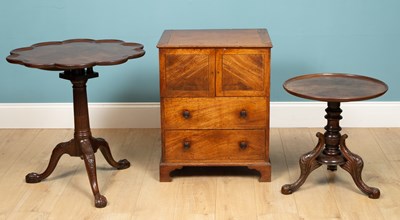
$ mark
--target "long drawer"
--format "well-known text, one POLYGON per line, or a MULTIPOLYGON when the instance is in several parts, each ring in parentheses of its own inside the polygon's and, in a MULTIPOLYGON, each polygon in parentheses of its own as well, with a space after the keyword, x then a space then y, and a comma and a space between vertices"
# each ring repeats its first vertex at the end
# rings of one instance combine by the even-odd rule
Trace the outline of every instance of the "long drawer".
POLYGON ((168 162, 183 162, 190 163, 190 161, 197 162, 213 162, 217 161, 221 163, 225 162, 244 161, 249 161, 264 160, 269 157, 266 154, 266 132, 263 128, 259 130, 165 130, 164 135, 164 140, 165 146, 163 154, 163 161, 168 162))
POLYGON ((264 97, 217 97, 213 98, 163 98, 161 102, 163 118, 163 128, 166 129, 262 129, 270 125, 267 120, 269 117, 269 109, 267 105, 267 99, 264 97))

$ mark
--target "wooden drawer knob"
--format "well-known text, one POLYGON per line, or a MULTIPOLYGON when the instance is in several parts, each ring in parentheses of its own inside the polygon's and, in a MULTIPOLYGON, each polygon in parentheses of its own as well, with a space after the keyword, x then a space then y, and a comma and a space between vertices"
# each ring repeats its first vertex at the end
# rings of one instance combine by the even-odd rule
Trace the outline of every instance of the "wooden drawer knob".
POLYGON ((242 149, 246 149, 248 147, 248 143, 245 141, 240 141, 239 143, 239 147, 242 149))
POLYGON ((247 118, 247 111, 244 109, 240 111, 240 117, 243 118, 247 118))
POLYGON ((182 115, 185 119, 191 118, 189 117, 191 116, 189 110, 183 110, 182 115))
POLYGON ((184 150, 188 150, 191 146, 191 142, 187 140, 184 140, 183 142, 183 146, 184 150))

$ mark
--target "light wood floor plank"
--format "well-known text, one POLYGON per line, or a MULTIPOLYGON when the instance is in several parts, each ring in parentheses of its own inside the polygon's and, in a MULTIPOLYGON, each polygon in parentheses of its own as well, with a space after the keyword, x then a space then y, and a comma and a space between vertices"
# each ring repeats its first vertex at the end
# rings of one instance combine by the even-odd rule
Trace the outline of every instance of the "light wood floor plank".
POLYGON ((348 173, 340 168, 335 172, 329 172, 324 165, 313 172, 302 187, 291 195, 282 195, 279 190, 283 184, 291 183, 299 177, 300 172, 298 161, 301 155, 313 149, 317 143, 316 132, 323 132, 323 128, 319 129, 295 128, 271 129, 270 153, 272 165, 272 183, 258 183, 258 177, 249 171, 230 169, 215 172, 211 170, 199 174, 189 169, 177 176, 170 183, 160 183, 158 177, 161 148, 159 129, 102 129, 93 131, 94 136, 107 139, 115 160, 128 159, 133 166, 125 170, 116 170, 110 167, 100 152, 96 152, 97 174, 101 193, 108 197, 108 206, 102 209, 95 208, 84 164, 82 159, 63 156, 53 174, 41 183, 33 184, 25 184, 24 177, 29 171, 41 172, 46 168, 52 150, 57 143, 71 139, 73 134, 72 129, 6 129, 0 130, 0 190, 2 197, 0 201, 0 219, 125 219, 146 220, 183 219, 208 220, 243 219, 247 220, 284 219, 398 219, 400 210, 400 128, 344 128, 342 134, 348 133, 347 145, 351 151, 361 156, 364 161, 363 180, 370 186, 378 187, 381 191, 381 198, 374 200, 361 193, 348 173))
POLYGON ((254 197, 255 197, 254 181, 258 181, 253 177, 219 177, 217 180, 217 185, 216 189, 217 193, 216 208, 216 219, 230 219, 234 220, 245 219, 250 220, 257 219, 257 214, 255 210, 256 205, 254 197))
MULTIPOLYGON (((319 168, 325 170, 325 175, 328 180, 328 184, 324 187, 332 193, 332 198, 336 203, 339 209, 340 215, 342 219, 384 219, 384 218, 378 205, 379 201, 370 199, 357 188, 349 173, 339 167, 337 171, 333 172, 327 170, 325 166, 319 168), (358 204, 355 208, 354 204, 358 204)), ((379 148, 376 141, 372 136, 369 129, 358 129, 346 128, 340 133, 349 135, 348 139, 346 139, 346 144, 350 151, 363 157, 364 156, 368 157, 368 159, 364 159, 364 168, 362 173, 362 177, 365 183, 370 186, 381 188, 382 186, 378 184, 379 171, 375 169, 374 164, 385 161, 383 152, 379 148), (372 152, 375 151, 372 155, 366 152, 372 152)))
MULTIPOLYGON (((325 170, 320 167, 312 172, 300 189, 293 194, 297 205, 298 212, 301 218, 310 219, 319 219, 323 218, 338 219, 340 218, 340 213, 337 205, 335 201, 331 199, 332 194, 326 187, 327 180, 324 175, 325 170)), ((301 155, 312 150, 316 144, 314 141, 316 138, 315 133, 310 133, 309 129, 303 129, 293 128, 291 129, 280 129, 282 141, 290 176, 290 180, 286 183, 292 183, 299 177, 300 173, 298 162, 301 155)))
MULTIPOLYGON (((120 136, 124 138, 124 142, 118 143, 118 138, 113 141, 110 136, 110 146, 115 160, 126 159, 131 162, 131 167, 124 170, 114 170, 105 185, 105 189, 104 193, 107 197, 109 204, 104 211, 109 212, 107 209, 113 210, 113 212, 125 214, 130 213, 129 218, 131 218, 131 214, 133 211, 147 171, 147 169, 150 165, 151 157, 154 151, 159 145, 160 139, 158 129, 134 130, 133 129, 127 130, 122 129, 120 130, 116 130, 120 136)), ((105 166, 110 167, 105 161, 104 162, 105 166)))
POLYGON ((3 130, 2 134, 4 135, 0 145, 1 147, 1 156, 2 160, 0 160, 0 178, 2 178, 12 166, 16 162, 21 160, 20 156, 21 156, 22 152, 29 148, 30 144, 36 137, 39 134, 40 130, 10 130, 10 132, 6 132, 3 130))
POLYGON ((385 154, 386 158, 385 158, 378 164, 374 164, 374 168, 376 169, 371 172, 379 172, 379 186, 381 190, 382 195, 381 197, 386 199, 379 201, 378 205, 381 211, 382 215, 384 215, 386 219, 391 219, 395 217, 400 216, 400 200, 397 198, 400 198, 400 151, 398 150, 400 145, 400 128, 382 128, 380 129, 371 129, 372 134, 373 132, 374 139, 378 141, 378 145, 382 150, 385 154))
POLYGON ((164 220, 174 219, 175 207, 177 200, 177 195, 179 190, 178 186, 180 185, 176 181, 169 183, 159 183, 159 164, 161 156, 161 151, 160 132, 161 131, 157 130, 157 136, 156 141, 149 139, 145 139, 151 142, 151 150, 152 152, 149 161, 148 166, 145 167, 146 172, 133 210, 132 211, 132 219, 140 220, 143 219, 166 219, 164 220))
POLYGON ((174 181, 179 185, 178 190, 177 196, 177 200, 176 204, 174 208, 175 210, 174 219, 179 220, 185 220, 190 219, 197 220, 212 220, 216 218, 215 214, 216 212, 216 191, 217 177, 206 177, 202 176, 195 178, 188 177, 180 178, 176 178, 174 181))
POLYGON ((0 207, 7 209, 8 213, 6 218, 11 218, 16 213, 28 213, 28 211, 37 209, 44 200, 40 199, 46 194, 49 184, 29 184, 25 183, 25 175, 30 172, 40 172, 45 169, 51 152, 51 148, 55 146, 52 142, 64 137, 66 133, 61 131, 49 130, 23 130, 20 134, 16 133, 18 138, 14 137, 10 139, 10 147, 19 153, 16 159, 14 154, 10 154, 10 166, 0 181, 1 188, 6 190, 1 194, 8 200, 0 200, 0 207))
POLYGON ((400 153, 399 149, 400 145, 400 128, 378 128, 376 129, 371 129, 372 134, 373 134, 375 139, 379 140, 379 146, 380 144, 382 150, 389 161, 400 161, 400 153))
POLYGON ((282 140, 279 129, 271 129, 270 134, 270 156, 272 165, 272 182, 266 183, 254 182, 256 192, 255 196, 257 208, 258 219, 280 219, 284 220, 291 219, 299 219, 296 203, 293 195, 284 195, 280 193, 282 185, 286 184, 290 178, 283 147, 282 140))

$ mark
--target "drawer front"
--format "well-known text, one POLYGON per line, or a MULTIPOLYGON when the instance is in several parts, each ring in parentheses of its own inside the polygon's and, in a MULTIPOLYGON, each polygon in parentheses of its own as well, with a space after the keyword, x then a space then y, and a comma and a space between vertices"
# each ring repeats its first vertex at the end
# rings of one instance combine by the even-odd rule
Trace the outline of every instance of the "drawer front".
POLYGON ((265 130, 164 130, 163 162, 189 162, 195 160, 194 162, 224 162, 245 161, 264 160, 267 156, 265 150, 266 139, 265 130))
POLYGON ((233 97, 229 98, 223 97, 218 98, 163 98, 161 102, 164 129, 263 129, 268 126, 269 106, 269 102, 266 97, 233 97))
POLYGON ((216 96, 269 96, 270 72, 270 49, 226 49, 224 50, 217 50, 216 61, 216 96))
POLYGON ((161 97, 206 97, 215 96, 215 50, 209 49, 167 49, 165 50, 160 50, 159 56, 160 62, 160 75, 161 97))

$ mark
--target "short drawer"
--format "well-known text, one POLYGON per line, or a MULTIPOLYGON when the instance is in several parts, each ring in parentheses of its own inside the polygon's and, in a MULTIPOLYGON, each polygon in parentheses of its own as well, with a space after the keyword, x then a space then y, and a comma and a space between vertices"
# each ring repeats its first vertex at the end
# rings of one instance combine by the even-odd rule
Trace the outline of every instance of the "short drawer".
POLYGON ((163 162, 188 162, 192 161, 196 162, 223 162, 246 161, 263 160, 267 157, 266 152, 266 135, 265 130, 165 130, 164 135, 163 162))
POLYGON ((219 97, 215 98, 163 98, 161 102, 163 118, 163 128, 166 129, 262 129, 269 126, 268 122, 269 110, 267 99, 266 97, 219 97))

